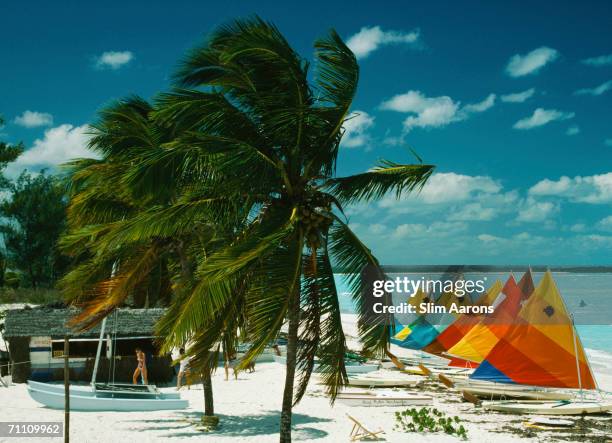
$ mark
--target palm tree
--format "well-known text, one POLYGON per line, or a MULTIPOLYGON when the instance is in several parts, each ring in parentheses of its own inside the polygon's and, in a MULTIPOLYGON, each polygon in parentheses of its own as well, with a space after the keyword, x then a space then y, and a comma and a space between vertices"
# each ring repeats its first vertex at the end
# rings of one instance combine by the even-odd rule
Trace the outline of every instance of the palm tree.
POLYGON ((278 336, 282 324, 288 321, 287 367, 280 425, 280 442, 291 441, 292 406, 303 397, 317 355, 321 363, 325 382, 333 402, 338 388, 347 382, 344 359, 346 349, 331 261, 349 275, 348 281, 359 311, 359 329, 365 353, 381 355, 388 350, 392 320, 389 316, 372 319, 363 291, 367 288, 359 273, 367 266, 374 274, 383 276, 378 261, 349 226, 342 210, 345 205, 377 199, 392 191, 396 196, 421 188, 432 172, 433 166, 420 163, 409 165, 384 161, 367 172, 347 177, 335 177, 336 163, 345 121, 350 117, 350 109, 357 86, 359 68, 354 56, 335 31, 315 42, 315 72, 310 82, 309 64, 294 51, 275 26, 256 18, 236 21, 216 30, 205 44, 188 53, 175 77, 178 89, 159 97, 154 118, 160 127, 178 124, 191 128, 160 148, 144 153, 140 161, 132 166, 127 183, 136 184, 153 196, 158 190, 173 188, 176 180, 186 177, 207 191, 200 207, 222 224, 235 216, 227 207, 238 203, 246 217, 229 241, 197 263, 195 287, 181 296, 181 300, 162 322, 168 345, 193 339, 192 356, 204 364, 213 365, 210 350, 227 340, 240 327, 251 346, 239 366, 244 367, 278 336), (294 386, 296 371, 299 375, 298 386, 294 386))
MULTIPOLYGON (((180 299, 180 294, 193 286, 193 268, 200 255, 219 241, 217 230, 198 206, 198 199, 202 198, 199 188, 186 180, 176 180, 173 187, 167 187, 152 194, 140 191, 137 184, 127 185, 125 177, 129 175, 131 166, 138 163, 143 153, 152 151, 172 140, 179 127, 156 127, 150 116, 153 110, 150 104, 136 96, 109 105, 100 112, 100 119, 92 127, 91 148, 100 155, 100 159, 77 159, 66 165, 69 171, 67 178, 70 200, 68 211, 69 232, 61 239, 62 250, 74 257, 76 266, 59 282, 67 298, 83 307, 82 312, 73 320, 73 324, 82 330, 93 326, 130 297, 133 304, 143 306, 159 304, 171 305, 180 299), (109 279, 113 267, 116 271, 109 279)), ((203 372, 206 415, 214 415, 214 408, 209 368, 203 372)))

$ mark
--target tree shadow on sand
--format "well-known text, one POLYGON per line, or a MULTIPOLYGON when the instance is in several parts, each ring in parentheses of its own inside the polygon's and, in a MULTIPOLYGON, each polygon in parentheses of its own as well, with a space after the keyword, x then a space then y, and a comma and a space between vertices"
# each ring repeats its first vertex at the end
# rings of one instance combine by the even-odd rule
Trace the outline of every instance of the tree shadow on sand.
MULTIPOLYGON (((183 418, 191 423, 192 428, 188 430, 181 426, 175 427, 181 432, 175 432, 164 435, 165 438, 181 438, 199 436, 214 436, 243 437, 278 434, 280 415, 280 411, 262 411, 262 414, 254 415, 229 415, 219 414, 220 424, 218 428, 212 431, 204 432, 196 428, 200 421, 203 414, 196 412, 182 412, 183 418)), ((292 434, 293 439, 297 441, 304 440, 304 441, 322 438, 328 435, 326 431, 303 425, 333 421, 330 419, 294 413, 292 422, 294 428, 292 434)), ((167 426, 158 427, 152 425, 150 430, 170 430, 167 426)), ((146 420, 152 424, 157 420, 146 420)))

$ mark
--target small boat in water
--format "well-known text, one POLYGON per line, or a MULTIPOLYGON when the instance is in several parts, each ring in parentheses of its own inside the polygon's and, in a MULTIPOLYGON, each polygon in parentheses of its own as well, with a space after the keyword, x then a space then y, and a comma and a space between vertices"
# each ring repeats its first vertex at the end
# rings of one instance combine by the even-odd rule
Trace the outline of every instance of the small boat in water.
POLYGON ((432 397, 408 392, 388 391, 365 391, 361 392, 342 392, 337 395, 336 401, 349 406, 363 406, 367 407, 378 406, 411 406, 430 405, 434 402, 432 397))
POLYGON ((483 409, 516 414, 558 415, 571 415, 600 414, 612 411, 612 401, 602 401, 576 400, 574 401, 506 401, 482 402, 483 409))

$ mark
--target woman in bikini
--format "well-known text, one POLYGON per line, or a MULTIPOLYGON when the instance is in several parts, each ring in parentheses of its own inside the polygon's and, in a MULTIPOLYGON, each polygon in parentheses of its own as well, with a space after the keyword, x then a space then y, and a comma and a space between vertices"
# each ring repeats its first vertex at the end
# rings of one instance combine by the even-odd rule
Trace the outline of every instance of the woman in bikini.
POLYGON ((138 384, 138 377, 142 374, 143 381, 145 385, 148 384, 148 377, 146 363, 146 357, 144 353, 140 348, 136 348, 135 351, 138 365, 133 375, 133 384, 138 384))

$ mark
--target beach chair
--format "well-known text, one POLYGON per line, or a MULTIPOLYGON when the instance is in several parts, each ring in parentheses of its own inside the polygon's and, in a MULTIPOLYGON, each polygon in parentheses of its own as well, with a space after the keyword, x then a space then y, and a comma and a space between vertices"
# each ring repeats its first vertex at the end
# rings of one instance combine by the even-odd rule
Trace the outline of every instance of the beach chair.
POLYGON ((359 421, 347 413, 346 415, 351 422, 353 422, 353 427, 349 436, 352 442, 364 440, 378 440, 376 441, 383 439, 378 435, 384 433, 384 430, 371 431, 359 421))

